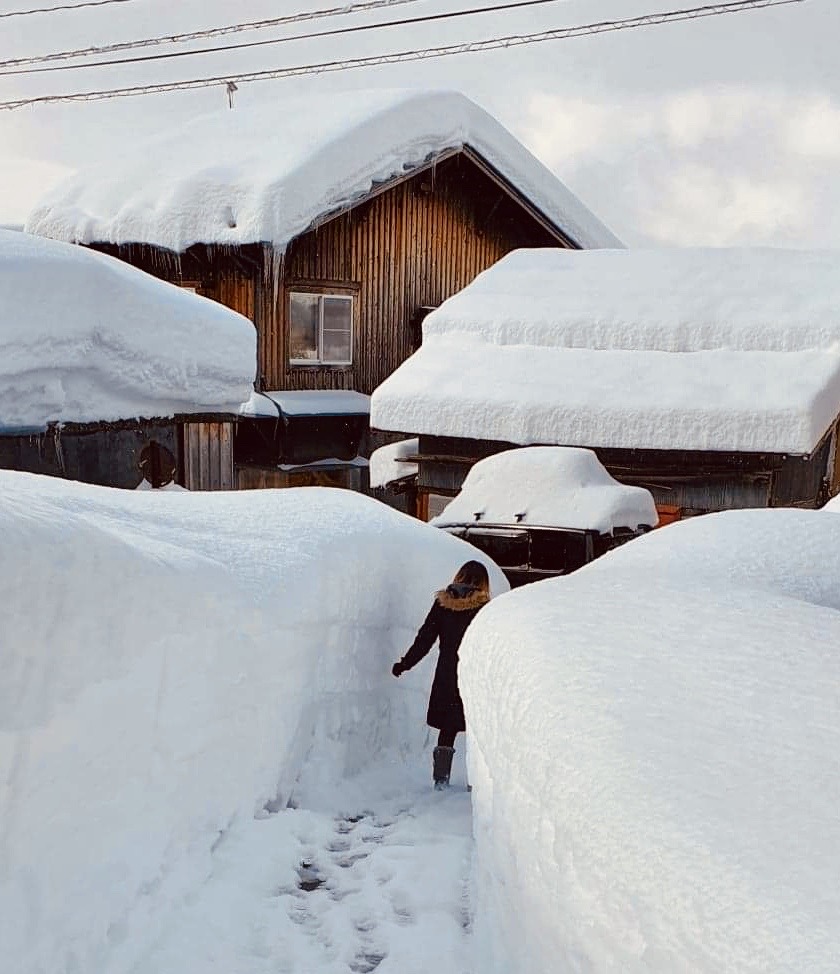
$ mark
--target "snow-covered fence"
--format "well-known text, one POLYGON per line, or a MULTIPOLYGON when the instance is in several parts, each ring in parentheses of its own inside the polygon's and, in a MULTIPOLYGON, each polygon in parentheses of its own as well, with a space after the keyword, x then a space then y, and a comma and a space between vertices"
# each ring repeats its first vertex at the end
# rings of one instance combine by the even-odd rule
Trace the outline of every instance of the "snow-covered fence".
POLYGON ((488 974, 559 971, 719 974, 723 972, 834 972, 840 952, 840 817, 840 697, 840 516, 831 513, 775 510, 712 515, 673 525, 631 543, 571 576, 522 588, 490 604, 467 634, 461 656, 461 683, 471 732, 470 761, 476 835, 476 969, 488 974))

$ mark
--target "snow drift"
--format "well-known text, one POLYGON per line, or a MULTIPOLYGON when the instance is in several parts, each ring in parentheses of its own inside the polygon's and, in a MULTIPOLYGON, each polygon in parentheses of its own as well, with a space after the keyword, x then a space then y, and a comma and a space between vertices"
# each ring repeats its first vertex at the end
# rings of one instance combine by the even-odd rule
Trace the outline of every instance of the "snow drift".
POLYGON ((153 142, 67 179, 36 205, 27 222, 29 232, 70 242, 145 243, 181 253, 194 243, 237 245, 268 242, 280 251, 319 217, 352 204, 379 183, 403 175, 446 150, 471 147, 545 216, 581 246, 621 246, 620 242, 564 185, 496 120, 463 95, 454 92, 411 90, 352 90, 284 101, 277 99, 202 116, 153 142))
POLYGON ((372 397, 371 422, 375 428, 400 432, 506 441, 611 448, 811 453, 840 411, 840 253, 742 248, 632 251, 519 250, 508 255, 424 318, 422 347, 378 388, 372 397), (463 362, 469 362, 469 383, 463 381, 463 362))
POLYGON ((161 281, 111 257, 9 231, 0 231, 0 431, 32 431, 44 429, 48 423, 150 418, 210 411, 236 412, 252 391, 256 365, 256 332, 251 321, 219 304, 161 281))
MULTIPOLYGON (((115 974, 132 970, 138 948, 159 936, 171 912, 214 871, 213 850, 263 807, 284 807, 303 762, 317 749, 320 774, 338 779, 393 749, 418 758, 425 741, 425 685, 393 681, 389 666, 408 645, 436 590, 475 549, 353 492, 313 488, 235 493, 125 492, 0 471, 0 598, 4 607, 0 659, 0 937, 5 966, 19 974, 115 974)), ((495 589, 507 588, 498 569, 491 569, 495 589)))
POLYGON ((418 455, 419 449, 419 440, 415 438, 388 444, 379 448, 372 453, 370 459, 370 487, 375 488, 383 488, 404 478, 415 476, 418 471, 418 463, 409 461, 405 458, 418 455))
POLYGON ((470 469, 458 494, 431 523, 439 527, 480 522, 490 524, 556 527, 612 534, 616 529, 625 528, 635 531, 641 527, 656 527, 658 516, 652 495, 644 488, 621 484, 608 473, 593 451, 576 448, 552 447, 530 447, 501 452, 478 462, 470 469))
POLYGON ((840 706, 840 519, 822 512, 758 511, 711 515, 669 526, 621 548, 566 578, 529 585, 490 604, 467 634, 461 656, 461 681, 471 733, 470 759, 477 847, 477 945, 484 954, 475 968, 487 972, 577 971, 672 974, 835 972, 840 954, 840 817, 840 706))

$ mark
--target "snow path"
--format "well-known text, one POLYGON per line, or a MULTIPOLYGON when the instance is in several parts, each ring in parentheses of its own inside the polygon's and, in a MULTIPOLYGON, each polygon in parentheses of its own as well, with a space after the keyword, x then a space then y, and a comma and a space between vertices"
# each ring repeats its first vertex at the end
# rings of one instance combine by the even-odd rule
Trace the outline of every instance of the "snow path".
POLYGON ((457 761, 451 790, 440 794, 431 790, 429 754, 390 761, 338 784, 301 789, 298 799, 304 807, 290 808, 264 818, 236 823, 218 840, 206 878, 199 889, 169 910, 157 936, 131 970, 135 974, 180 974, 191 969, 207 974, 363 974, 375 971, 379 974, 463 974, 469 969, 471 918, 468 892, 472 849, 470 796, 463 784, 463 764, 457 761))

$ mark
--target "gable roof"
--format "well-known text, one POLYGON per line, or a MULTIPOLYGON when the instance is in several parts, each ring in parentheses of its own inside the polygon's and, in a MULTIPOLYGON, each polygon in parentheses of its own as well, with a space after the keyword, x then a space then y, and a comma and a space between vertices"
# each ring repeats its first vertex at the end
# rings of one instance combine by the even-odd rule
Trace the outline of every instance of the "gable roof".
POLYGON ((622 244, 564 185, 495 119, 460 93, 401 90, 374 90, 327 94, 284 102, 274 101, 203 116, 152 143, 74 175, 50 192, 31 212, 26 228, 33 233, 74 243, 148 244, 181 253, 195 243, 237 245, 268 242, 281 251, 319 218, 363 199, 377 184, 402 177, 448 151, 469 147, 570 241, 582 247, 616 247, 622 244))
POLYGON ((840 253, 749 249, 630 251, 567 251, 559 250, 516 250, 425 318, 422 348, 374 392, 371 417, 373 427, 411 433, 589 447, 810 454, 840 412, 840 253))
POLYGON ((0 433, 35 432, 53 422, 84 423, 221 411, 235 413, 251 391, 256 367, 256 333, 251 321, 221 305, 154 278, 117 259, 80 248, 9 231, 0 231, 0 433))

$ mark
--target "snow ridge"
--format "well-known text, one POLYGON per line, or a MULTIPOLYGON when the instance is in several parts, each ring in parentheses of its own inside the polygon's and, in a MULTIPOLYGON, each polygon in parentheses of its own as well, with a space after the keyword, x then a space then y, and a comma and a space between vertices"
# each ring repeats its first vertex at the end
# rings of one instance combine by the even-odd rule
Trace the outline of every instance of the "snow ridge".
POLYGON ((352 204, 380 182, 405 174, 443 151, 470 146, 516 187, 531 203, 582 247, 622 246, 615 236, 544 166, 496 120, 464 96, 456 92, 411 90, 356 90, 279 103, 275 100, 206 115, 151 143, 67 179, 33 208, 26 225, 29 232, 69 242, 145 243, 181 253, 195 243, 235 244, 267 243, 280 252, 318 218, 352 204))

